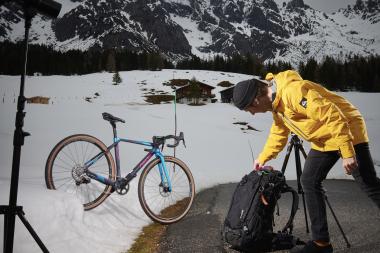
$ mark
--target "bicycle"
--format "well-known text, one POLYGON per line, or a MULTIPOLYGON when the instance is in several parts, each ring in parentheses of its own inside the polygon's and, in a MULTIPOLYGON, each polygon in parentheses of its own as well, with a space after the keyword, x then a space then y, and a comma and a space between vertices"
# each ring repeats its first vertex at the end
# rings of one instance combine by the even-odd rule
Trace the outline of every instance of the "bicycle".
POLYGON ((46 162, 45 173, 45 181, 48 189, 62 190, 77 195, 81 200, 86 211, 98 206, 111 194, 116 191, 119 195, 125 195, 129 190, 129 183, 136 177, 138 172, 146 165, 141 174, 138 185, 138 193, 139 201, 143 210, 152 220, 162 224, 170 224, 181 220, 188 212, 193 202, 195 193, 195 186, 193 176, 185 163, 177 158, 169 156, 164 156, 162 152, 167 140, 174 139, 174 144, 169 144, 165 146, 173 148, 179 145, 181 140, 185 147, 184 136, 182 132, 177 136, 172 135, 164 136, 153 136, 152 142, 131 140, 117 137, 116 122, 126 123, 125 121, 108 113, 102 113, 103 119, 110 122, 113 130, 113 143, 108 147, 98 139, 86 134, 78 134, 69 136, 60 141, 51 151, 46 162), (125 142, 150 147, 144 150, 149 153, 124 177, 121 176, 120 169, 119 142, 125 142), (116 167, 111 151, 114 147, 115 151, 116 167), (155 159, 151 160, 154 155, 155 159))

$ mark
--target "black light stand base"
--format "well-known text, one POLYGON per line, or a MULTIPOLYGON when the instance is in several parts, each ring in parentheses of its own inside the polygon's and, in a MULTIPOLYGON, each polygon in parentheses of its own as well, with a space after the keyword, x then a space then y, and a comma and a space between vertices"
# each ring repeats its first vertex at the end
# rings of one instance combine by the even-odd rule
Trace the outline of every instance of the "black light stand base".
POLYGON ((0 208, 0 214, 9 215, 13 215, 13 216, 17 215, 25 226, 36 242, 39 246, 42 251, 42 252, 46 253, 50 252, 48 250, 32 227, 28 221, 25 217, 25 214, 22 206, 16 206, 15 208, 11 208, 10 206, 1 205, 0 208))

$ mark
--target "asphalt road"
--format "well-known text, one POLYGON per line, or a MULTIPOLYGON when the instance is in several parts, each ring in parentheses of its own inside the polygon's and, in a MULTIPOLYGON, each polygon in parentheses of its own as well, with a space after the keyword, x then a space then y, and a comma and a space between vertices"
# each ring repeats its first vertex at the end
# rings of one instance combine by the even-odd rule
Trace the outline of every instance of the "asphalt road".
MULTIPOLYGON (((236 185, 231 183, 217 186, 203 191, 197 194, 195 202, 188 215, 180 222, 169 226, 160 243, 159 250, 160 253, 219 253, 223 252, 228 253, 236 253, 236 251, 229 249, 221 240, 220 232, 221 226, 229 206, 230 200, 236 185)), ((328 212, 328 220, 331 239, 334 248, 334 252, 361 253, 380 253, 380 211, 370 199, 361 191, 359 187, 354 181, 338 180, 326 180, 324 184, 330 202, 352 246, 348 249, 329 209, 328 212)), ((294 229, 293 234, 305 241, 309 240, 310 234, 306 234, 304 213, 301 196, 299 208, 294 221, 294 229)), ((280 211, 280 216, 275 218, 276 227, 275 231, 279 230, 286 222, 290 208, 291 197, 290 194, 284 194, 279 201, 280 211)), ((287 182, 296 189, 296 181, 287 182)))

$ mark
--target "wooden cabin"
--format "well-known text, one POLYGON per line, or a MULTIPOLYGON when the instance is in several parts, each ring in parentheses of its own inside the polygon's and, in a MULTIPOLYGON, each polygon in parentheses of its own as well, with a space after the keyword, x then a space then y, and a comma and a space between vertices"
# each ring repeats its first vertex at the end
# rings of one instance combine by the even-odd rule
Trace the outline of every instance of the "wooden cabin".
POLYGON ((220 90, 221 96, 221 102, 224 103, 230 103, 232 102, 234 87, 235 86, 228 88, 221 91, 220 90))
POLYGON ((215 87, 206 84, 201 82, 197 82, 193 84, 189 83, 189 84, 179 88, 176 91, 177 101, 178 103, 195 104, 211 102, 211 99, 215 97, 215 96, 216 95, 212 94, 212 91, 215 87), (200 88, 200 97, 198 98, 194 98, 191 93, 194 92, 194 86, 191 85, 196 85, 199 90, 200 88))

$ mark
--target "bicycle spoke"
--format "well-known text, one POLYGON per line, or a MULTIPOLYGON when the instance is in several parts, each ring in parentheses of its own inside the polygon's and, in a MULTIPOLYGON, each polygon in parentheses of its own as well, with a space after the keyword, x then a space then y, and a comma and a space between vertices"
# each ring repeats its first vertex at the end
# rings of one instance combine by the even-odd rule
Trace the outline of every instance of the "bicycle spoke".
POLYGON ((79 156, 77 149, 77 142, 72 143, 74 144, 74 147, 77 161, 76 159, 77 162, 78 160, 78 165, 80 161, 79 156))
MULTIPOLYGON (((70 168, 64 167, 60 165, 56 164, 54 165, 61 168, 61 171, 63 168, 63 172, 70 172, 73 170, 70 168)), ((57 173, 56 171, 55 173, 57 173)))
MULTIPOLYGON (((70 164, 65 161, 61 159, 62 158, 57 156, 56 159, 60 160, 61 162, 72 168, 73 166, 73 164, 70 164)), ((76 162, 72 161, 74 164, 75 166, 75 163, 76 162)))
POLYGON ((83 164, 88 161, 89 158, 87 158, 87 153, 89 144, 90 143, 86 142, 86 147, 83 157, 84 159, 83 164))
POLYGON ((81 141, 82 145, 80 145, 82 152, 82 164, 84 164, 85 160, 84 152, 83 145, 83 141, 82 143, 81 141))
MULTIPOLYGON (((71 145, 67 146, 68 151, 70 154, 72 158, 72 161, 75 163, 73 164, 77 164, 75 160, 75 154, 74 156, 71 149, 71 145)), ((74 143, 73 144, 74 146, 74 143)))
POLYGON ((187 176, 183 173, 184 174, 180 174, 182 175, 174 181, 174 179, 172 183, 173 185, 180 179, 185 175, 187 179, 187 176))
POLYGON ((68 178, 65 182, 57 187, 55 188, 58 189, 63 186, 67 184, 68 182, 69 184, 75 181, 71 178, 68 178))

